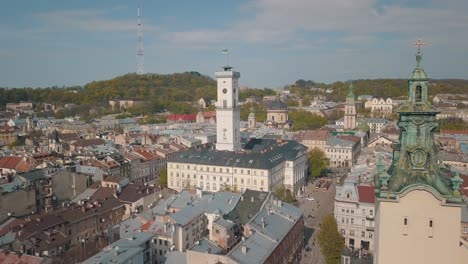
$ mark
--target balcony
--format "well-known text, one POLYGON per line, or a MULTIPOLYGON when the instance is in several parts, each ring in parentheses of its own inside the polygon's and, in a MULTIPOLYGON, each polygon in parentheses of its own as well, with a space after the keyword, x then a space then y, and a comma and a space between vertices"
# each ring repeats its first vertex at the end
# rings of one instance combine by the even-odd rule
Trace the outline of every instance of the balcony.
POLYGON ((370 226, 366 226, 366 231, 374 231, 374 227, 370 226))

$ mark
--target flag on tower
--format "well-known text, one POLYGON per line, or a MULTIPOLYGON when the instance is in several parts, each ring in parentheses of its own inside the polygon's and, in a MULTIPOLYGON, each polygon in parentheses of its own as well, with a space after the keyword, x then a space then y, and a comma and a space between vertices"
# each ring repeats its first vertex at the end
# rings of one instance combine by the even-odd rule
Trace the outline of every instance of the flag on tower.
POLYGON ((223 51, 222 49, 223 54, 227 54, 228 53, 228 49, 224 49, 223 51))

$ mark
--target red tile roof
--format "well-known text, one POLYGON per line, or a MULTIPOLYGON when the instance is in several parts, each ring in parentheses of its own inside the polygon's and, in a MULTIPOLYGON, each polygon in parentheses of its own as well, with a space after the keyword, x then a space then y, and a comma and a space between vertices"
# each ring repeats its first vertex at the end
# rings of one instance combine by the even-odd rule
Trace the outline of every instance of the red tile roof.
POLYGON ((155 153, 151 152, 147 150, 143 149, 139 148, 141 149, 135 149, 134 152, 140 155, 146 160, 153 160, 160 159, 161 157, 155 153))
POLYGON ((167 116, 167 120, 174 121, 180 121, 191 122, 195 122, 196 120, 196 114, 172 114, 167 116))
POLYGON ((0 168, 12 169, 16 169, 16 166, 22 161, 22 157, 9 156, 5 156, 0 158, 0 168))
POLYGON ((211 118, 216 117, 216 111, 209 111, 207 112, 203 112, 203 117, 206 118, 211 118))
POLYGON ((357 186, 358 190, 359 202, 369 203, 374 204, 375 202, 375 197, 374 186, 366 185, 359 185, 357 186))

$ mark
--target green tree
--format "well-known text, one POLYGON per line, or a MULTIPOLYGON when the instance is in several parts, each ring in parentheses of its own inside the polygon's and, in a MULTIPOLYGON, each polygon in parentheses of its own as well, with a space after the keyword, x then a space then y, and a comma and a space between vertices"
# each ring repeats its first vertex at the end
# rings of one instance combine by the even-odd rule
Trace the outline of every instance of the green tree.
POLYGON ((289 112, 289 119, 292 120, 293 124, 292 129, 294 131, 312 129, 317 129, 327 124, 327 120, 325 117, 303 110, 293 110, 289 112))
POLYGON ((333 215, 327 215, 322 219, 321 224, 320 230, 317 237, 320 247, 321 251, 325 258, 327 264, 336 264, 340 263, 341 255, 342 251, 344 247, 344 239, 341 235, 338 230, 336 221, 333 215))
POLYGON ((161 185, 163 187, 167 187, 168 183, 167 174, 167 168, 164 168, 160 170, 159 175, 158 181, 159 185, 161 185))
POLYGON ((265 106, 261 104, 255 103, 246 103, 241 106, 241 111, 240 116, 241 120, 246 121, 247 121, 248 117, 249 114, 253 111, 255 114, 256 121, 260 122, 264 122, 265 121, 267 116, 267 112, 265 106))
POLYGON ((326 157, 324 152, 318 148, 315 148, 310 151, 308 155, 309 165, 309 169, 310 171, 309 176, 312 178, 318 177, 322 175, 322 173, 326 171, 328 164, 329 166, 329 161, 326 157))
POLYGON ((277 198, 285 202, 291 203, 295 201, 295 199, 290 190, 285 188, 284 184, 283 186, 282 184, 281 186, 275 189, 274 194, 277 198))

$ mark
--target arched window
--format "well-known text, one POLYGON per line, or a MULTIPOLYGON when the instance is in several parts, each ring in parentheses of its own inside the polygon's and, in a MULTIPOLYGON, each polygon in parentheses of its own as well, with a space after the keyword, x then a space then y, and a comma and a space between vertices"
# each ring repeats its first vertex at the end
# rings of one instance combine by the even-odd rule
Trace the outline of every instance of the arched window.
POLYGON ((422 100, 422 88, 419 84, 417 87, 416 85, 415 97, 415 101, 417 102, 421 102, 422 100))

